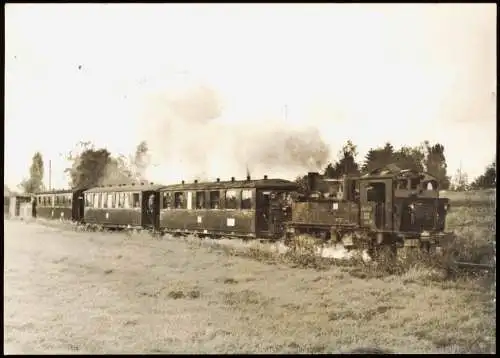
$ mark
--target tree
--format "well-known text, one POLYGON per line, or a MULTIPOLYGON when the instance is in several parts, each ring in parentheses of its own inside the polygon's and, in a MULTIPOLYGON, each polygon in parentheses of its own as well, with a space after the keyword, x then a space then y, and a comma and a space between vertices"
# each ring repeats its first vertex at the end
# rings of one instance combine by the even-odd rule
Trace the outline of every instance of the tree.
POLYGON ((30 167, 30 177, 22 181, 20 185, 25 193, 35 193, 43 190, 44 188, 43 182, 44 170, 44 164, 42 155, 40 152, 36 152, 32 158, 32 163, 30 167))
POLYGON ((424 171, 424 164, 425 155, 422 147, 412 147, 404 146, 394 153, 393 158, 393 163, 402 169, 411 169, 417 171, 424 171))
POLYGON ((356 161, 357 151, 357 147, 351 142, 353 141, 348 140, 339 153, 340 160, 334 165, 331 163, 329 163, 324 172, 325 177, 330 178, 340 178, 343 174, 350 175, 359 175, 359 167, 356 161))
POLYGON ((442 189, 448 189, 450 185, 450 177, 447 176, 447 168, 446 159, 444 153, 444 146, 438 143, 430 147, 428 140, 424 142, 426 153, 426 157, 424 161, 426 171, 432 175, 436 177, 442 189))
POLYGON ((393 162, 394 160, 394 148, 388 141, 383 148, 370 149, 365 157, 364 163, 362 167, 362 173, 368 173, 375 169, 384 167, 393 162))
POLYGON ((299 187, 297 191, 302 194, 306 193, 308 190, 308 179, 307 175, 303 175, 305 176, 298 176, 295 181, 298 185, 299 187))
POLYGON ((106 170, 111 160, 111 154, 105 149, 100 149, 96 150, 90 143, 81 143, 80 144, 83 150, 82 152, 76 155, 71 152, 68 159, 73 162, 71 168, 68 168, 64 171, 69 174, 71 187, 78 189, 87 188, 100 185, 102 184, 102 180, 106 175, 106 170))
POLYGON ((471 185, 472 188, 477 189, 483 189, 496 188, 496 159, 495 159, 492 164, 488 165, 485 170, 484 174, 483 174, 477 178, 476 179, 471 185))

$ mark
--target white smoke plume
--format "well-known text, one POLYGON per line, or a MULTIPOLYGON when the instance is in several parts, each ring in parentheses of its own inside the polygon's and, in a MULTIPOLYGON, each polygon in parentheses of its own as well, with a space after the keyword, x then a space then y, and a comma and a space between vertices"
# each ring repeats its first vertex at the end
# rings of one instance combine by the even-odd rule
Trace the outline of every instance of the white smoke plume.
POLYGON ((248 170, 253 178, 262 177, 265 173, 270 177, 294 179, 298 175, 303 175, 310 170, 318 170, 324 167, 329 156, 329 148, 323 141, 318 130, 309 128, 293 129, 283 125, 283 122, 269 122, 256 124, 245 122, 225 122, 218 120, 225 114, 216 93, 210 88, 199 84, 186 89, 161 93, 149 99, 141 125, 144 130, 144 136, 150 151, 152 164, 149 168, 147 174, 148 179, 163 183, 170 183, 182 180, 213 180, 217 177, 227 181, 233 176, 239 179, 245 178, 248 170))

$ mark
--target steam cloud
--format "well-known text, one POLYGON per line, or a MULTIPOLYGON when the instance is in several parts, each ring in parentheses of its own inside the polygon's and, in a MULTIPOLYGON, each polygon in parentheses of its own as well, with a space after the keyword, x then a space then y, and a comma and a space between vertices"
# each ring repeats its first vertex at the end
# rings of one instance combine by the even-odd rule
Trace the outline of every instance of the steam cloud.
POLYGON ((195 86, 182 91, 166 92, 155 96, 147 104, 146 112, 141 123, 150 152, 152 165, 148 168, 147 177, 151 180, 164 183, 177 182, 181 180, 213 180, 217 177, 226 180, 233 176, 237 178, 245 178, 248 169, 253 178, 260 177, 267 173, 271 177, 277 177, 293 179, 309 170, 318 170, 327 163, 330 148, 323 142, 317 129, 289 129, 281 123, 254 124, 250 123, 225 123, 218 120, 224 113, 215 91, 205 86, 195 86))

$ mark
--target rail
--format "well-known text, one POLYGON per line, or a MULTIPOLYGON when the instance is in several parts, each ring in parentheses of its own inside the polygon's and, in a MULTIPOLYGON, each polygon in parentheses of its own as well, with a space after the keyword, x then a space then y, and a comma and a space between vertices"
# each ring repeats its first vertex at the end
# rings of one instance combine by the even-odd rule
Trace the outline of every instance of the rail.
POLYGON ((455 261, 455 264, 460 268, 482 269, 487 270, 494 270, 496 269, 496 265, 486 264, 480 264, 465 262, 455 261))

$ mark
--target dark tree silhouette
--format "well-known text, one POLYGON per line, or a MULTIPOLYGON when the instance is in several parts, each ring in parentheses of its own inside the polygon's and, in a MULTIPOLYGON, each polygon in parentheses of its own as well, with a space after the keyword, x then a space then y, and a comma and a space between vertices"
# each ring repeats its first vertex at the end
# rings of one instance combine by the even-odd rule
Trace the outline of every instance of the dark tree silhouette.
POLYGON ((32 159, 32 163, 30 167, 30 178, 26 179, 21 182, 20 186, 25 193, 35 193, 44 190, 43 182, 44 170, 44 165, 43 158, 40 152, 36 152, 32 159))

